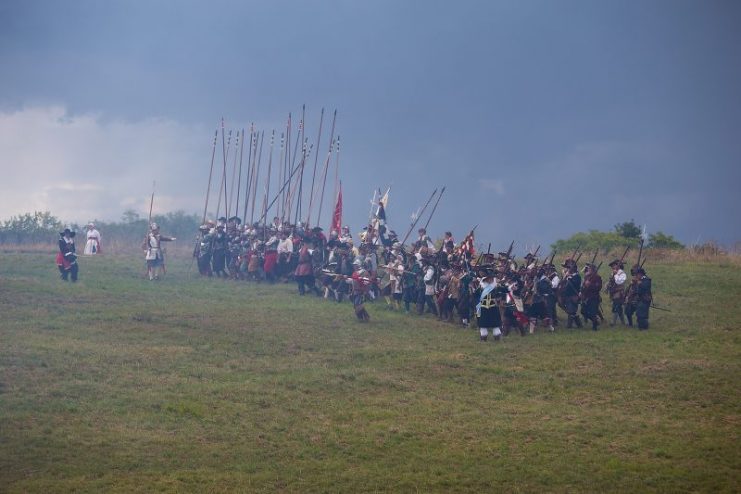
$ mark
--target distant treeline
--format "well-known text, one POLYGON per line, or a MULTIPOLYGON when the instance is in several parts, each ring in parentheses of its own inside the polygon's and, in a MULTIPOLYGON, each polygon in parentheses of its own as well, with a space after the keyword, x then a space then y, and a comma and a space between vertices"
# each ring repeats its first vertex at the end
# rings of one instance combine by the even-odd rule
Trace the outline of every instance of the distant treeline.
MULTIPOLYGON (((0 244, 25 244, 56 243, 60 234, 66 226, 77 232, 79 249, 84 244, 85 240, 86 225, 70 224, 64 222, 46 211, 21 214, 4 221, 0 225, 0 244)), ((103 249, 107 245, 129 245, 138 247, 148 231, 147 218, 141 218, 139 214, 132 210, 127 210, 123 214, 120 222, 93 221, 97 230, 101 233, 103 249)), ((191 239, 198 230, 200 222, 199 217, 195 214, 188 214, 183 211, 176 211, 166 214, 153 216, 152 221, 158 223, 163 234, 184 239, 191 239)))
MULTIPOLYGON (((642 236, 642 229, 632 220, 616 224, 612 231, 591 230, 587 232, 579 232, 566 239, 557 240, 550 247, 557 252, 565 252, 572 251, 578 247, 582 251, 593 251, 599 249, 605 251, 619 250, 629 246, 635 247, 640 243, 642 236)), ((645 247, 651 249, 682 249, 686 247, 670 235, 658 231, 647 236, 645 247)))

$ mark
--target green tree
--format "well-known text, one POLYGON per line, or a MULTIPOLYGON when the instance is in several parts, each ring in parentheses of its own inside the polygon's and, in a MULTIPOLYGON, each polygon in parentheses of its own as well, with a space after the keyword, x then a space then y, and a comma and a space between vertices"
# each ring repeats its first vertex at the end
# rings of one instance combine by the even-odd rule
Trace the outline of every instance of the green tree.
POLYGON ((621 236, 628 239, 640 239, 641 233, 642 233, 641 228, 637 225, 633 219, 629 221, 625 222, 614 225, 615 232, 621 236))
POLYGON ((660 231, 655 233, 649 234, 648 244, 648 248, 676 249, 683 249, 685 246, 675 239, 673 236, 665 234, 660 231))

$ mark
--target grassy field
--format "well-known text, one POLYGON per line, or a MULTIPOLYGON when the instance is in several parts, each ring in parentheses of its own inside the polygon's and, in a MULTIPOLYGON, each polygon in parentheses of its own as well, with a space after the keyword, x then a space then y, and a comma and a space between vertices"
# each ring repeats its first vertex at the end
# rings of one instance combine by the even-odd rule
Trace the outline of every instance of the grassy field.
POLYGON ((5 252, 0 257, 0 489, 4 492, 260 492, 741 492, 741 358, 740 323, 741 267, 727 261, 649 265, 657 303, 673 312, 653 311, 650 332, 621 329, 561 331, 524 337, 510 336, 500 343, 479 343, 478 333, 423 318, 387 312, 378 304, 370 304, 371 324, 357 324, 350 305, 294 296, 294 285, 267 286, 188 277, 188 258, 173 256, 167 279, 153 283, 143 280, 140 257, 81 259, 81 281, 74 285, 59 281, 51 254, 5 252))

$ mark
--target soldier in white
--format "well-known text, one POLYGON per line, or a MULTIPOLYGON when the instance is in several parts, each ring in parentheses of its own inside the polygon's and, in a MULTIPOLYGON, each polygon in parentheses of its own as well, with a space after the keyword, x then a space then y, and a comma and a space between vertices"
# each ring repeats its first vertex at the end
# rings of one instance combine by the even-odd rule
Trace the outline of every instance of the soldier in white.
POLYGON ((142 246, 146 253, 145 258, 147 265, 147 273, 150 281, 159 279, 160 273, 165 273, 165 265, 164 250, 161 246, 162 241, 173 241, 177 238, 164 236, 160 234, 159 226, 153 222, 150 227, 150 231, 147 235, 142 246))
POLYGON ((87 225, 86 242, 84 250, 84 255, 95 255, 101 253, 101 236, 99 232, 95 227, 95 226, 92 222, 87 225))

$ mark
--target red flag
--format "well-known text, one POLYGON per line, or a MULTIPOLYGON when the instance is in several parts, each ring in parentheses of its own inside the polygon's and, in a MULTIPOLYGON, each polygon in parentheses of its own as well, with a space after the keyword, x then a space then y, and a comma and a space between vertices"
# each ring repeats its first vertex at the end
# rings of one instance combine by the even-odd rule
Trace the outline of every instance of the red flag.
POLYGON ((341 231, 342 213, 342 186, 340 181, 339 187, 339 191, 337 201, 332 220, 331 230, 335 231, 339 233, 341 231))
POLYGON ((474 242, 474 233, 472 230, 456 248, 454 253, 458 255, 465 254, 472 258, 475 253, 474 242))

